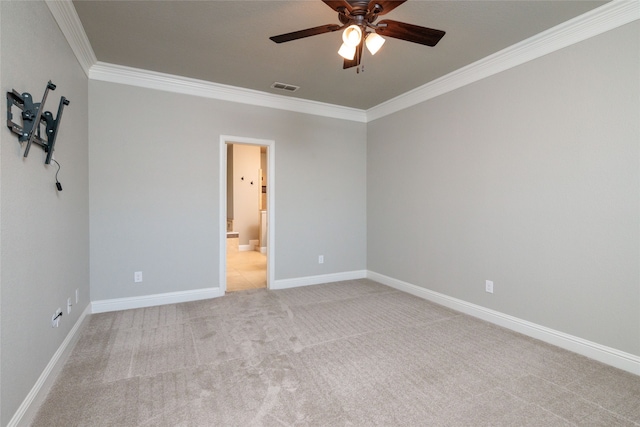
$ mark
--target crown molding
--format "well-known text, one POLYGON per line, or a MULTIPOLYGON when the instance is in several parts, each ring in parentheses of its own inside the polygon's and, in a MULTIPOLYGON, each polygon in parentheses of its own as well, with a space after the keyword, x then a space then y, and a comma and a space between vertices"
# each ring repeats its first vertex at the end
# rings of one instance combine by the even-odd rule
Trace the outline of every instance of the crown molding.
POLYGON ((89 76, 90 67, 94 65, 97 61, 96 57, 74 6, 71 0, 45 0, 45 2, 79 62, 86 75, 89 76))
POLYGON ((178 76, 98 62, 81 22, 71 0, 44 0, 64 35, 81 66, 90 79, 106 81, 210 98, 323 116, 366 123, 366 114, 363 110, 296 98, 287 97, 254 90, 246 89, 178 76))
POLYGON ((366 123, 366 114, 363 110, 296 98, 287 97, 254 90, 246 89, 178 76, 98 62, 78 15, 71 0, 44 0, 48 7, 85 73, 91 79, 100 80, 210 98, 323 116, 366 123))
POLYGON ((569 46, 634 21, 640 19, 640 2, 636 0, 615 0, 598 8, 556 26, 539 34, 484 58, 435 80, 367 110, 367 122, 389 115, 506 70, 569 46))
POLYGON ((93 51, 71 0, 45 0, 83 69, 90 79, 99 80, 234 102, 366 123, 410 107, 558 50, 634 21, 640 19, 640 2, 636 0, 614 0, 602 6, 446 75, 367 110, 363 110, 274 94, 178 76, 98 62, 93 51))
POLYGON ((130 85, 208 98, 272 108, 316 115, 366 123, 366 114, 363 110, 273 94, 200 80, 106 63, 99 62, 90 68, 89 79, 130 85))

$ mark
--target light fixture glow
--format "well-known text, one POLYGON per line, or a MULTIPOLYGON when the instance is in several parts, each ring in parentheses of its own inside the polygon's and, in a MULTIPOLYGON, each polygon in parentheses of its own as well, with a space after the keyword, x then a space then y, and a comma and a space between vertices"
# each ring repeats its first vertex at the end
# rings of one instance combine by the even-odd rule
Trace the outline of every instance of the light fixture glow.
POLYGON ((385 42, 386 40, 382 37, 376 33, 369 33, 366 38, 365 41, 367 48, 373 56, 375 55, 385 42))
POLYGON ((343 43, 338 51, 339 55, 348 60, 352 60, 355 56, 356 51, 356 47, 354 46, 350 46, 344 43, 343 43))
POLYGON ((345 29, 342 36, 344 44, 356 48, 354 47, 358 46, 362 38, 362 30, 359 26, 355 25, 351 25, 345 29))

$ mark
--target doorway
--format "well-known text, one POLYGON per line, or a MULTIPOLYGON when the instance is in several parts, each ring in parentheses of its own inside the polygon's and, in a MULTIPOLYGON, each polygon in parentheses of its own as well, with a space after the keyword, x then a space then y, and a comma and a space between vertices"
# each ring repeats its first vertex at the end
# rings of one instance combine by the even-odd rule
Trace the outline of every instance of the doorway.
POLYGON ((273 282, 274 248, 274 186, 275 141, 231 136, 220 136, 220 250, 220 286, 224 292, 270 287, 273 282))

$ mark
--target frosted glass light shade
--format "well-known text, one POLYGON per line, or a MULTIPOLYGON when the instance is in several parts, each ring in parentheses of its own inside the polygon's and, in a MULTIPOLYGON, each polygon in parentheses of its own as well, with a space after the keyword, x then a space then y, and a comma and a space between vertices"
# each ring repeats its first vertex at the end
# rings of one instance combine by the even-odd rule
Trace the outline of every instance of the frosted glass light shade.
POLYGON ((355 25, 351 25, 345 29, 342 36, 344 44, 356 48, 354 47, 358 46, 362 38, 362 30, 359 26, 355 25))
POLYGON ((373 56, 375 55, 385 42, 386 40, 382 37, 376 33, 369 33, 365 41, 367 48, 373 56))
POLYGON ((344 43, 343 43, 338 51, 339 55, 348 60, 353 60, 354 57, 356 52, 356 47, 354 46, 350 46, 344 43))

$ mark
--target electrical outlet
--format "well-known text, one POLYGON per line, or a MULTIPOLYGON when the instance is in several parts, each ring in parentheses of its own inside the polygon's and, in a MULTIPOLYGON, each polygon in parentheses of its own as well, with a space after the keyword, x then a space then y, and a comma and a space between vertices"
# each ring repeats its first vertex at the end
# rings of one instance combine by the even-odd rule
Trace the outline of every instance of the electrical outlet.
POLYGON ((321 264, 325 263, 324 262, 324 257, 323 255, 319 255, 318 259, 318 263, 321 264))
POLYGON ((51 322, 52 327, 55 328, 59 327, 59 323, 60 319, 63 314, 61 308, 58 308, 52 317, 51 322))
POLYGON ((67 313, 69 314, 71 313, 72 301, 71 303, 71 298, 70 296, 67 300, 67 313))
POLYGON ((494 285, 493 281, 487 280, 486 279, 485 288, 486 292, 491 293, 493 293, 493 289, 494 285))
POLYGON ((139 283, 143 281, 142 271, 138 271, 134 273, 134 281, 135 283, 139 283))

